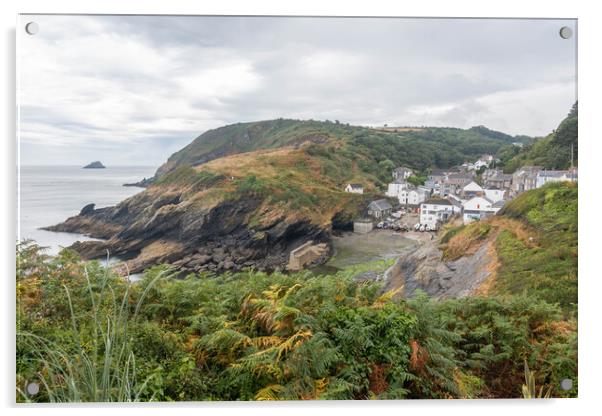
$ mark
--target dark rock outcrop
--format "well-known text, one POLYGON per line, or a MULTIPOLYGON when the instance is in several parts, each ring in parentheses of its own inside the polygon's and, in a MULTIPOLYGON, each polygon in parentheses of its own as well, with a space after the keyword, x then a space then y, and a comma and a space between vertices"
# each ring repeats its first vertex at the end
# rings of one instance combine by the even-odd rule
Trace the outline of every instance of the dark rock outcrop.
POLYGON ((80 216, 84 216, 93 212, 95 207, 95 205, 94 203, 90 203, 90 204, 85 205, 81 210, 79 214, 80 216))
POLYGON ((309 240, 330 244, 330 230, 319 227, 305 220, 292 221, 277 217, 268 225, 249 227, 249 218, 262 201, 256 198, 226 199, 214 205, 203 204, 193 198, 184 199, 180 192, 154 186, 112 207, 95 209, 93 204, 86 205, 79 214, 45 230, 82 233, 106 241, 88 241, 76 243, 70 247, 88 259, 104 257, 109 252, 111 256, 126 258, 127 269, 131 273, 139 272, 154 264, 171 263, 183 272, 197 272, 205 270, 220 272, 229 270, 234 271, 247 267, 270 271, 284 268, 287 264, 290 251, 309 240))
POLYGON ((144 178, 141 180, 137 182, 131 183, 126 183, 121 186, 128 187, 137 187, 146 188, 151 185, 153 184, 156 179, 154 176, 149 178, 144 178))
POLYGON ((95 161, 83 167, 85 169, 103 169, 106 167, 99 161, 95 161))

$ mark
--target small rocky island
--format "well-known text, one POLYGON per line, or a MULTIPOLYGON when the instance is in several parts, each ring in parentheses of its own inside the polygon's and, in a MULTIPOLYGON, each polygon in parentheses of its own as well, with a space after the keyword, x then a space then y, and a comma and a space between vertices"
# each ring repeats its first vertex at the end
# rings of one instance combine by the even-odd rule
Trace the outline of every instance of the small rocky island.
POLYGON ((105 169, 106 167, 99 161, 95 161, 83 167, 85 169, 105 169))

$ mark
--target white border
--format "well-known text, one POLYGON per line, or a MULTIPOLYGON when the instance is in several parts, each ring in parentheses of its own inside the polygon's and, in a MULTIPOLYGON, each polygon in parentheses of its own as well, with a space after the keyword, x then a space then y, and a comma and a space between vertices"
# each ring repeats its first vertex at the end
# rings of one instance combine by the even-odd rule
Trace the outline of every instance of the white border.
MULTIPOLYGON (((179 413, 215 413, 219 411, 249 415, 326 413, 341 412, 364 415, 371 410, 383 414, 411 413, 457 415, 482 414, 492 415, 514 413, 578 414, 596 408, 596 398, 601 395, 601 333, 599 299, 602 294, 600 264, 597 260, 602 232, 600 225, 600 185, 596 186, 602 177, 600 159, 602 124, 598 109, 602 94, 600 86, 601 63, 599 42, 602 38, 602 17, 595 7, 597 2, 575 0, 536 2, 521 0, 490 1, 452 0, 399 2, 342 0, 309 0, 290 2, 271 0, 246 0, 210 2, 178 0, 147 0, 143 1, 99 0, 77 1, 73 0, 6 0, 0 3, 3 31, 2 76, 2 173, 4 196, 1 250, 4 269, 2 298, 4 311, 2 322, 5 334, 0 343, 3 375, 0 379, 0 394, 3 406, 9 407, 11 414, 31 414, 37 409, 48 415, 81 414, 83 409, 72 406, 35 408, 14 406, 14 265, 16 172, 15 167, 15 25, 17 13, 221 14, 387 16, 516 17, 579 18, 579 24, 580 178, 579 287, 579 361, 579 399, 538 402, 517 400, 469 401, 344 402, 278 403, 199 403, 132 406, 127 410, 133 414, 155 415, 171 411, 179 413)), ((105 415, 110 409, 86 405, 85 412, 91 415, 105 415)))

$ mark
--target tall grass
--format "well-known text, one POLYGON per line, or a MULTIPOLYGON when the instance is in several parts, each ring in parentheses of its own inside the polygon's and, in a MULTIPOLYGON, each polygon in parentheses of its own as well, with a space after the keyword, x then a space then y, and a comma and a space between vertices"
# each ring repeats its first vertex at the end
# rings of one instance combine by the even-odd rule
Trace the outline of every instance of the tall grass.
POLYGON ((548 387, 544 392, 544 386, 541 386, 538 391, 535 384, 536 377, 534 372, 530 370, 526 360, 524 364, 525 379, 525 383, 522 387, 523 398, 527 399, 531 399, 535 398, 539 399, 544 398, 551 398, 552 386, 548 387))
MULTIPOLYGON (((108 268, 101 280, 98 294, 95 294, 86 266, 84 270, 87 293, 93 309, 83 316, 92 317, 91 322, 79 322, 75 311, 70 292, 66 285, 62 284, 68 302, 71 319, 71 335, 75 351, 66 350, 56 343, 30 332, 21 331, 17 333, 17 341, 34 354, 34 359, 41 370, 37 374, 41 390, 39 399, 50 402, 122 402, 139 401, 145 392, 152 375, 140 382, 137 376, 136 357, 132 347, 129 325, 136 321, 141 306, 148 292, 160 278, 164 277, 168 270, 157 274, 146 286, 133 309, 129 302, 131 285, 127 285, 120 300, 112 286, 108 284, 110 272, 108 268), (80 335, 85 329, 91 332, 84 343, 80 335), (108 303, 108 307, 100 307, 108 303)), ((25 391, 16 388, 25 402, 33 400, 25 391)), ((153 401, 153 396, 144 398, 153 401)))

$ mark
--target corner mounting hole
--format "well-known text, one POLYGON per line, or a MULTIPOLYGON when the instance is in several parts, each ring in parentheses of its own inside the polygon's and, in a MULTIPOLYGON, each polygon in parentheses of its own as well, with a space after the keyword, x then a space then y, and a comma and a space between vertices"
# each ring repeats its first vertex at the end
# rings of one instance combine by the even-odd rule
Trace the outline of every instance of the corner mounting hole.
POLYGON ((565 26, 560 29, 559 33, 562 39, 567 39, 571 38, 573 34, 573 30, 569 27, 567 26, 565 26))
POLYGON ((25 29, 26 33, 27 33, 30 35, 34 35, 39 32, 39 25, 35 22, 30 22, 26 24, 25 29))

